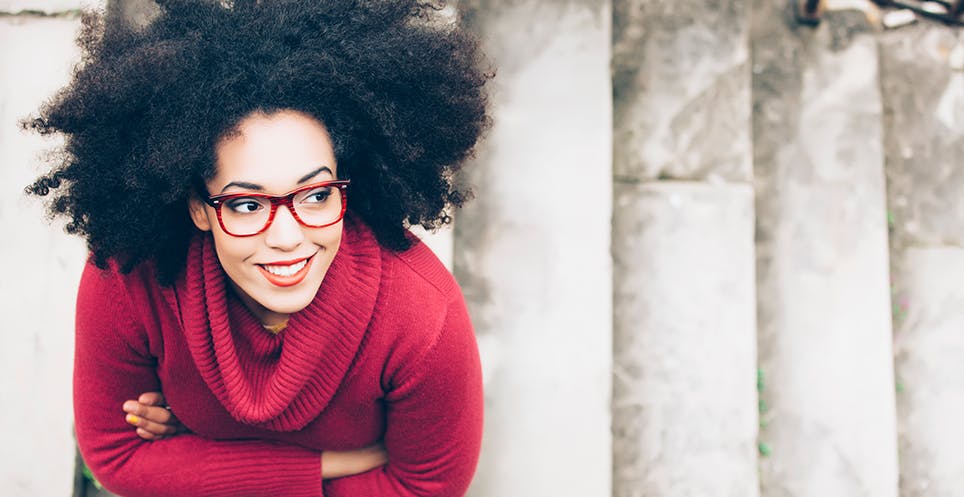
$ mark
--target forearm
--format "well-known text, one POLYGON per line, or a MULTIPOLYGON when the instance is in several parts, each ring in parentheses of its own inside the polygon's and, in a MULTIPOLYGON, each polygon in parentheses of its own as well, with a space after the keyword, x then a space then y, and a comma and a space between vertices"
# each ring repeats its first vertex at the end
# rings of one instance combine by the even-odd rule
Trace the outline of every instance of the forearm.
POLYGON ((95 475, 109 490, 120 495, 198 497, 273 496, 316 497, 322 495, 320 454, 297 446, 259 441, 213 441, 191 434, 182 434, 168 439, 151 442, 139 440, 120 446, 100 443, 95 440, 84 440, 78 437, 82 452, 95 475))
POLYGON ((160 390, 161 386, 155 370, 156 358, 151 354, 146 332, 133 314, 125 294, 120 290, 116 279, 88 265, 83 276, 78 296, 77 325, 74 367, 74 412, 77 441, 86 462, 98 479, 109 489, 121 495, 190 497, 195 496, 321 496, 321 460, 319 452, 292 445, 260 441, 218 441, 184 433, 164 440, 142 441, 125 419, 121 404, 143 392, 160 390))
POLYGON ((415 474, 402 472, 390 463, 382 467, 362 474, 323 481, 324 497, 350 497, 362 495, 369 495, 383 497, 460 497, 464 496, 475 469, 474 460, 470 465, 466 465, 458 471, 443 470, 434 472, 430 471, 415 474))
POLYGON ((75 425, 78 444, 86 462, 98 480, 114 493, 127 496, 207 497, 212 496, 321 496, 321 453, 295 445, 255 440, 213 440, 189 433, 182 433, 166 439, 150 441, 141 439, 125 421, 121 405, 126 392, 136 392, 154 381, 152 374, 137 373, 138 366, 127 361, 110 365, 112 371, 102 371, 101 363, 89 360, 82 364, 75 360, 75 425))

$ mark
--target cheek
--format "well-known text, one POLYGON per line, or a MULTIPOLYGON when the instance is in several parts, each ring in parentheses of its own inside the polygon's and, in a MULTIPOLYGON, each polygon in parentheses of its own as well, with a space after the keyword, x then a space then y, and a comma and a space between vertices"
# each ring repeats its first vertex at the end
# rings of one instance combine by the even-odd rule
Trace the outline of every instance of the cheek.
POLYGON ((222 265, 227 272, 231 273, 255 253, 256 248, 252 242, 255 237, 247 238, 241 238, 233 237, 216 229, 214 233, 214 238, 217 255, 222 265))
POLYGON ((339 247, 342 236, 342 229, 340 225, 338 228, 329 232, 325 232, 314 238, 316 244, 326 247, 327 250, 334 253, 339 247))
POLYGON ((337 248, 342 238, 342 230, 340 227, 338 230, 334 230, 334 232, 328 236, 327 244, 332 247, 337 248))

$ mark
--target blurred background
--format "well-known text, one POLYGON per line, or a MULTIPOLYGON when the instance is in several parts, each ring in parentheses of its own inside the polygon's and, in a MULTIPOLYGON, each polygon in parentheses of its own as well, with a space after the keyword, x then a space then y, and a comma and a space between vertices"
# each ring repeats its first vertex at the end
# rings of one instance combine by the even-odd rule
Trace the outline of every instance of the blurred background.
MULTIPOLYGON (((423 236, 455 273, 468 300, 482 354, 486 392, 486 425, 482 456, 471 497, 964 497, 964 123, 964 38, 961 1, 755 0, 462 0, 442 13, 479 33, 498 73, 492 85, 494 126, 464 179, 475 188, 476 200, 455 215, 454 228, 423 236)), ((82 6, 111 10, 139 23, 151 16, 150 0, 0 0, 0 258, 7 268, 0 282, 0 495, 15 496, 103 496, 76 463, 72 428, 71 385, 74 295, 86 254, 82 241, 64 235, 59 225, 44 224, 40 202, 23 197, 23 188, 41 172, 58 139, 24 134, 17 125, 67 81, 79 54, 74 42, 82 6)))

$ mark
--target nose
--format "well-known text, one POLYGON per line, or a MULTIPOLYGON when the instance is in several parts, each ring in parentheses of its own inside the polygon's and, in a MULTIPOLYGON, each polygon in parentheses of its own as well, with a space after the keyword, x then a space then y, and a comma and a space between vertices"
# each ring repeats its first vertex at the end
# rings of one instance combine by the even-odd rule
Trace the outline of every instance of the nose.
POLYGON ((279 206, 272 222, 266 232, 265 241, 268 246, 285 251, 290 251, 295 249, 304 241, 304 234, 301 226, 290 210, 285 206, 279 206))

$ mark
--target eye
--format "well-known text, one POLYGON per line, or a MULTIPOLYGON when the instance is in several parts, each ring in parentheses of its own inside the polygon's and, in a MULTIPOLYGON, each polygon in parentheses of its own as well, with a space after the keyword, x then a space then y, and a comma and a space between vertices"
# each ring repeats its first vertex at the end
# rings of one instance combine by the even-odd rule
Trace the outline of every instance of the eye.
POLYGON ((246 214, 254 213, 264 208, 260 202, 257 199, 249 197, 239 198, 233 199, 225 203, 225 206, 229 208, 233 213, 246 214))
POLYGON ((304 203, 323 203, 327 201, 331 195, 331 187, 320 187, 320 188, 309 190, 305 195, 301 202, 304 203))

